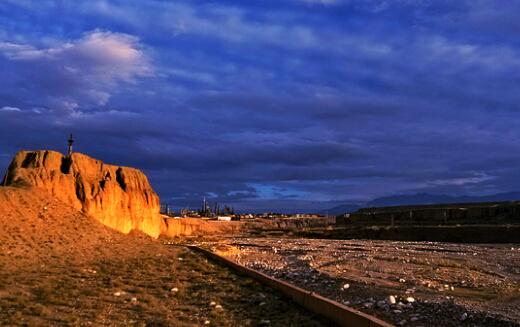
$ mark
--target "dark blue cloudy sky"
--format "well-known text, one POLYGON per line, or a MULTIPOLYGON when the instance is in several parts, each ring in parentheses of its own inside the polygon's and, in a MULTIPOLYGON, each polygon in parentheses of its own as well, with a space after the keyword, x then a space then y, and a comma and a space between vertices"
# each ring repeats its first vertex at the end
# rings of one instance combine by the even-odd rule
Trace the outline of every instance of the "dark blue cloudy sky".
POLYGON ((389 195, 422 192, 457 195, 480 195, 520 190, 520 37, 520 1, 468 0, 330 0, 170 1, 102 0, 96 1, 4 0, 0 2, 0 167, 5 167, 17 149, 49 148, 63 151, 69 131, 77 136, 77 150, 111 163, 136 166, 146 171, 163 201, 179 206, 197 205, 203 196, 244 209, 317 209, 389 195))

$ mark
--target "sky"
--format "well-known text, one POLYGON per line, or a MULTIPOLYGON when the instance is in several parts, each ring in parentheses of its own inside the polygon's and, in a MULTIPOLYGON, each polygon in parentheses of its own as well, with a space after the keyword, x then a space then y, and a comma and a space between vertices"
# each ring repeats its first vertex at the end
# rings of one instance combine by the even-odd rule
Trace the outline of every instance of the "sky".
POLYGON ((137 167, 145 171, 162 202, 178 207, 197 207, 205 195, 212 202, 227 203, 242 211, 310 211, 347 203, 362 203, 381 196, 419 193, 459 195, 483 195, 520 190, 520 38, 520 1, 468 0, 312 0, 186 1, 92 0, 88 1, 2 0, 0 6, 0 167, 6 167, 15 153, 22 149, 51 149, 65 152, 68 133, 75 134, 75 150, 114 164, 137 167))

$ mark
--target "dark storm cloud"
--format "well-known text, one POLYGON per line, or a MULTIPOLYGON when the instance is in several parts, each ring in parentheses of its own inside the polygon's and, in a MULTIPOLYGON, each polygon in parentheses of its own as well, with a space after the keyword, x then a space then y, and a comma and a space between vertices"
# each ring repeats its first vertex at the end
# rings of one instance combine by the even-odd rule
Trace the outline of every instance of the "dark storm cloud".
POLYGON ((198 205, 202 196, 242 208, 324 208, 349 200, 363 201, 377 196, 420 191, 456 194, 482 194, 518 190, 520 156, 515 155, 520 138, 517 124, 519 117, 520 48, 516 40, 518 1, 503 2, 500 7, 490 0, 467 1, 299 0, 275 1, 151 1, 147 2, 114 0, 68 2, 42 1, 5 1, 0 4, 0 68, 3 74, 0 83, 0 164, 6 166, 10 156, 21 148, 64 149, 64 140, 71 130, 77 137, 77 149, 109 162, 144 168, 163 199, 179 207, 198 205))

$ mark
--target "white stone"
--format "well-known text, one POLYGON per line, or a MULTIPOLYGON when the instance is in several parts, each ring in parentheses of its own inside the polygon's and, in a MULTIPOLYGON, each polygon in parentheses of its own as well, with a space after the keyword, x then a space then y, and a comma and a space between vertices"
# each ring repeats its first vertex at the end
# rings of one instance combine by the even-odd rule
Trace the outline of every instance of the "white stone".
POLYGON ((416 301, 415 300, 413 297, 407 297, 406 300, 408 303, 412 303, 416 301))
POLYGON ((465 321, 468 317, 468 314, 467 313, 463 313, 460 318, 461 321, 465 321))
POLYGON ((388 298, 388 302, 391 304, 395 304, 396 302, 396 298, 392 295, 391 294, 388 298))
POLYGON ((344 290, 351 288, 349 287, 351 286, 347 283, 343 285, 342 288, 344 290))
POLYGON ((211 301, 209 305, 212 306, 216 306, 216 302, 212 301, 211 301))
POLYGON ((178 288, 176 287, 175 287, 171 289, 171 292, 178 292, 178 288))
POLYGON ((115 292, 113 295, 117 297, 119 297, 121 294, 121 292, 115 292))

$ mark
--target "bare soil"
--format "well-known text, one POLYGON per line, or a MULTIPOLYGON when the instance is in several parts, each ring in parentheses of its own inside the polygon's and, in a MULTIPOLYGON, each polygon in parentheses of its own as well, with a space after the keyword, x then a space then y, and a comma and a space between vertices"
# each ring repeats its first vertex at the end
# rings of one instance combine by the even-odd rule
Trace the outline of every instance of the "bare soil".
POLYGON ((251 268, 259 270, 274 277, 287 281, 398 325, 415 326, 520 326, 520 244, 483 245, 444 243, 356 240, 329 240, 274 238, 231 238, 217 242, 204 242, 199 244, 251 268))
POLYGON ((165 246, 161 241, 151 239, 143 234, 124 235, 103 226, 95 220, 85 216, 63 203, 42 194, 28 190, 0 187, 0 326, 204 326, 328 326, 327 322, 302 309, 279 294, 251 279, 237 274, 227 268, 208 261, 202 255, 194 253, 184 247, 165 246))

